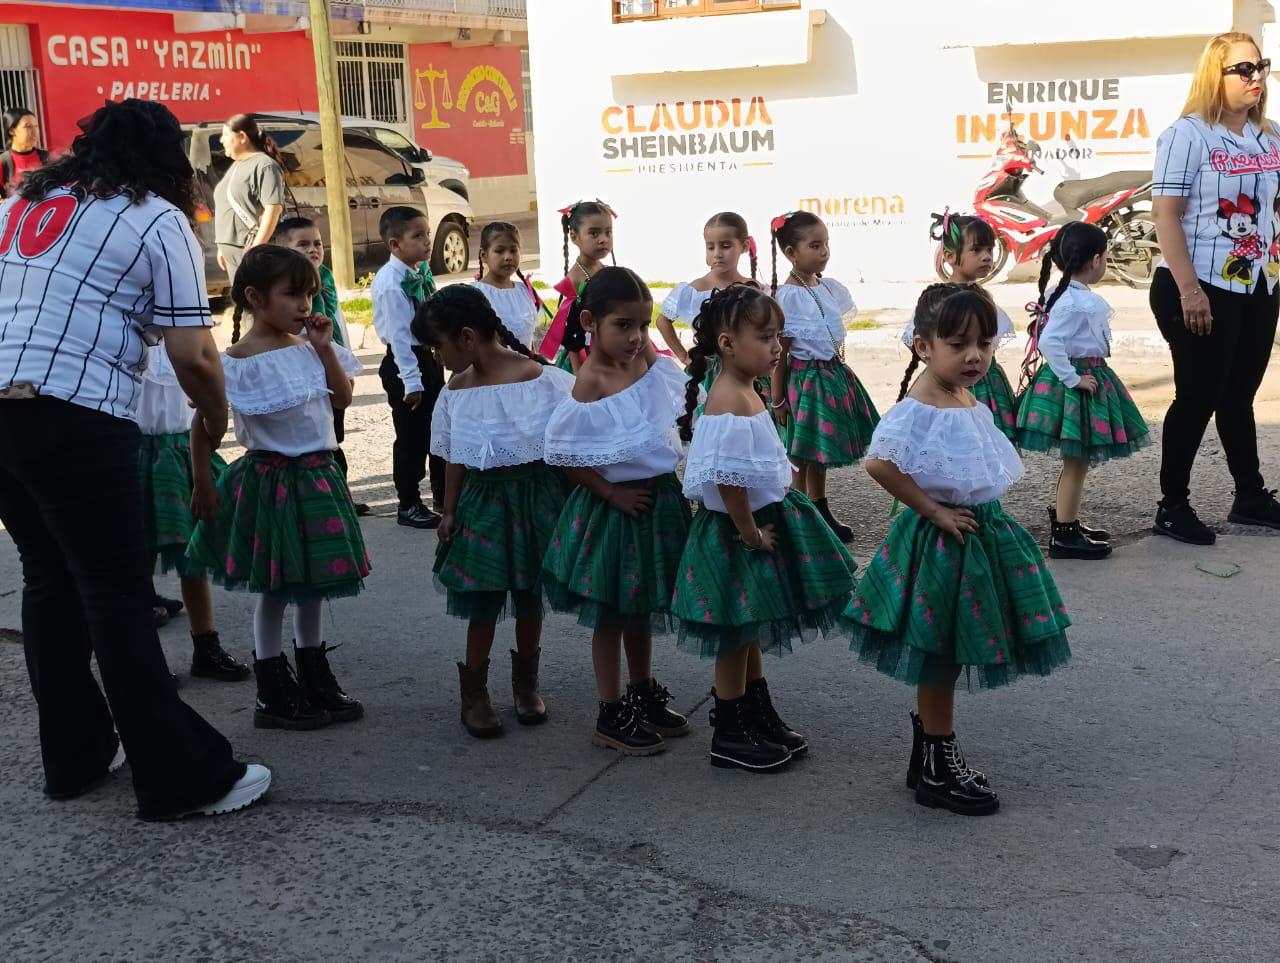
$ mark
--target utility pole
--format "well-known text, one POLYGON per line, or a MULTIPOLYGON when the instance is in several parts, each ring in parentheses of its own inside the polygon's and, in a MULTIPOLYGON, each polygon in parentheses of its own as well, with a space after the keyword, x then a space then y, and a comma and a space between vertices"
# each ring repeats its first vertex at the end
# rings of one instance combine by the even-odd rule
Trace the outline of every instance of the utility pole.
POLYGON ((355 278, 352 236, 347 191, 346 161, 344 152, 337 70, 329 4, 324 0, 310 0, 310 21, 316 73, 330 237, 329 244, 335 284, 339 289, 355 287, 355 278))

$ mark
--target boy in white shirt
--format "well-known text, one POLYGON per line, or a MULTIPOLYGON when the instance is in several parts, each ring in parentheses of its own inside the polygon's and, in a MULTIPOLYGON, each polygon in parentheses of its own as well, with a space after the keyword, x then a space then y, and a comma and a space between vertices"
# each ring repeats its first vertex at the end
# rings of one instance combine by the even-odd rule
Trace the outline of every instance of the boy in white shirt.
MULTIPOLYGON (((391 251, 391 259, 377 272, 372 286, 373 322, 376 333, 388 347, 379 372, 391 408, 396 437, 393 448, 393 478, 399 502, 397 524, 427 530, 439 525, 440 515, 423 504, 418 486, 427 473, 431 416, 438 395, 443 386, 443 370, 426 347, 414 338, 409 328, 417 307, 435 292, 435 283, 425 262, 430 253, 429 225, 422 211, 406 206, 388 207, 379 220, 380 235, 391 251)), ((434 506, 443 505, 444 462, 436 456, 430 456, 430 482, 434 506)))

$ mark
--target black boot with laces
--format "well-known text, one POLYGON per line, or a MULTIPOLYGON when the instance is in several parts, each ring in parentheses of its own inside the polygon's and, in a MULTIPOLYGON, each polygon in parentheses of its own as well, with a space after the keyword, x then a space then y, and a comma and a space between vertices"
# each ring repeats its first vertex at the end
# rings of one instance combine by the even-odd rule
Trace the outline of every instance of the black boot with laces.
POLYGON ((285 655, 281 654, 273 658, 255 661, 253 669, 257 682, 257 698, 254 715, 254 728, 277 728, 289 730, 312 730, 328 725, 330 721, 328 713, 312 704, 299 684, 285 655))
POLYGON ((193 652, 191 666, 191 676, 198 678, 206 678, 230 682, 247 679, 251 673, 250 667, 234 658, 221 647, 219 635, 215 630, 205 633, 192 633, 193 652))
POLYGON ((670 709, 668 704, 672 699, 670 692, 653 678, 629 684, 626 696, 639 716, 642 724, 666 738, 684 736, 690 732, 689 720, 681 714, 670 709))
POLYGON ((340 646, 329 647, 323 641, 319 647, 294 647, 299 682, 309 701, 318 708, 327 712, 332 722, 354 721, 363 717, 363 707, 361 702, 345 693, 332 671, 326 654, 340 646))
POLYGON ((985 815, 993 813, 999 808, 998 796, 990 787, 978 785, 971 771, 967 768, 954 734, 943 737, 924 735, 922 768, 919 781, 915 790, 917 803, 926 807, 942 808, 961 815, 985 815))
MULTIPOLYGON (((912 746, 906 779, 907 788, 915 790, 919 782, 920 774, 923 767, 925 735, 920 717, 914 712, 910 712, 913 735, 912 746)), ((981 770, 968 767, 961 752, 960 757, 962 766, 972 775, 975 782, 980 786, 985 787, 989 785, 986 775, 981 770)), ((960 752, 958 744, 956 750, 960 752)))
POLYGON ((710 758, 712 765, 721 768, 738 768, 757 773, 778 771, 791 761, 791 752, 786 747, 766 738, 761 731, 754 717, 750 697, 745 694, 738 699, 726 700, 716 697, 711 719, 714 730, 710 758))
POLYGON ((757 680, 747 681, 746 695, 750 703, 754 719, 763 736, 772 742, 783 746, 790 752, 793 759, 803 756, 809 748, 806 737, 790 728, 779 716, 773 705, 766 681, 763 677, 757 680))
POLYGON ((613 749, 625 755, 634 756, 646 756, 658 754, 669 748, 662 735, 645 725, 632 699, 625 696, 615 702, 599 702, 599 711, 595 729, 592 735, 592 743, 600 747, 613 749))

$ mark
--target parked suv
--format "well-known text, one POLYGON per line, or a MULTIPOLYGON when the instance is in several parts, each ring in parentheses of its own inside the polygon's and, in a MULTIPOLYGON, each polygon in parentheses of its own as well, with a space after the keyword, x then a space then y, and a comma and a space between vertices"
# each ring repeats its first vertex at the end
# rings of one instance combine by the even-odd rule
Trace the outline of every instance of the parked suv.
MULTIPOLYGON (((432 272, 443 275, 465 271, 469 260, 468 232, 472 214, 468 203, 453 192, 441 191, 449 197, 447 204, 434 203, 424 189, 423 176, 396 153, 371 138, 351 130, 344 130, 344 146, 347 162, 347 190, 355 261, 359 273, 377 269, 390 255, 379 234, 378 224, 383 208, 399 204, 420 209, 428 220, 433 240, 432 272)), ((286 120, 270 115, 255 115, 261 129, 273 137, 283 155, 286 196, 284 216, 305 216, 315 221, 326 239, 330 236, 320 125, 302 120, 286 120)), ((217 266, 212 217, 214 188, 233 162, 221 151, 221 120, 183 126, 189 139, 188 153, 196 172, 203 209, 197 212, 197 232, 205 251, 209 293, 224 294, 228 279, 217 266)))

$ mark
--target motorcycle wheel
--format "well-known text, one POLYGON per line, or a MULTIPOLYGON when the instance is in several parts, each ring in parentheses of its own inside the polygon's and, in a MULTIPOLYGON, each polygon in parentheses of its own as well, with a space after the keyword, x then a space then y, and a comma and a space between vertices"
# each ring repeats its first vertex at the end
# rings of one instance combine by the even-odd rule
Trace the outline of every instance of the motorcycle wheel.
MULTIPOLYGON (((984 279, 982 283, 989 283, 995 280, 1002 271, 1007 261, 1008 253, 1002 237, 997 234, 993 251, 992 269, 984 279)), ((952 269, 945 261, 943 245, 939 242, 935 254, 935 271, 938 278, 946 283, 952 279, 952 269)))
POLYGON ((1107 258, 1109 268, 1114 275, 1133 288, 1145 288, 1151 285, 1156 264, 1160 257, 1160 249, 1156 235, 1155 223, 1151 211, 1139 210, 1122 215, 1123 233, 1116 229, 1109 231, 1107 258))

